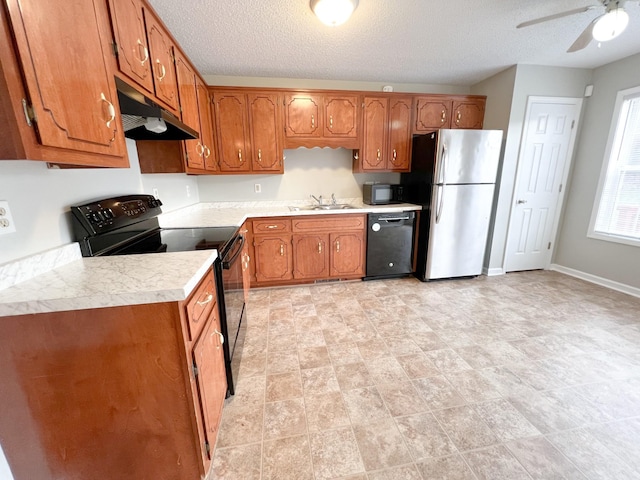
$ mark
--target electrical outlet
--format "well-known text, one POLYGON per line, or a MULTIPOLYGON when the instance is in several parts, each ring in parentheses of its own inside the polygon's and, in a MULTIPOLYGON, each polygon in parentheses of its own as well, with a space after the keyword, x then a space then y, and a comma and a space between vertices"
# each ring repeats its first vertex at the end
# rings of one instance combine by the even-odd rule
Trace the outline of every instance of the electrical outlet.
POLYGON ((186 193, 187 197, 191 197, 191 194, 190 187, 188 184, 186 187, 186 193))
POLYGON ((255 184, 254 185, 254 192, 257 193, 261 193, 261 184, 257 183, 255 184))
POLYGON ((158 196, 158 190, 157 188, 153 188, 152 190, 152 194, 157 200, 158 196))
POLYGON ((5 234, 12 233, 16 231, 15 224, 10 211, 8 201, 0 201, 0 235, 5 234))

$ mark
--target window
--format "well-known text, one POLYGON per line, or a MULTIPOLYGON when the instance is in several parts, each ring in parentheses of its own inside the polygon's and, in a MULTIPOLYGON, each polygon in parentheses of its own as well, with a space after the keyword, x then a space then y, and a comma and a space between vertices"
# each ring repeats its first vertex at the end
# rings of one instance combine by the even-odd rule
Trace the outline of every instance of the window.
POLYGON ((598 191, 589 229, 589 237, 640 246, 640 87, 619 92, 614 113, 613 122, 608 143, 598 191))

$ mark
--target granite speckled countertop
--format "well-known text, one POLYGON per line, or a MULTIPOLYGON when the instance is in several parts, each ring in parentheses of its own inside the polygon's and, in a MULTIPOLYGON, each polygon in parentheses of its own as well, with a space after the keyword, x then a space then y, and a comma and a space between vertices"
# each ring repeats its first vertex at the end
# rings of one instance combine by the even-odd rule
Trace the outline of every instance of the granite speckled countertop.
MULTIPOLYGON (((38 313, 185 300, 212 265, 217 255, 216 250, 210 250, 104 257, 82 258, 78 244, 74 243, 0 266, 0 317, 38 313)), ((323 215, 420 210, 420 206, 409 204, 373 206, 363 204, 360 199, 339 199, 337 203, 349 203, 356 208, 340 210, 308 210, 292 211, 289 207, 310 205, 310 202, 235 202, 201 203, 163 214, 159 218, 161 228, 189 228, 227 226, 240 226, 248 218, 278 216, 323 215)))

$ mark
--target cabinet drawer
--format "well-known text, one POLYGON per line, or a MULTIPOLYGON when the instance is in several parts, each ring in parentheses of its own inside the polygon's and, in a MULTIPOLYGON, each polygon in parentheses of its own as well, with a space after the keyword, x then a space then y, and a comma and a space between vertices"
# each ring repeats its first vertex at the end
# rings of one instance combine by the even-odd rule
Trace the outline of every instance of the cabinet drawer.
POLYGON ((212 272, 210 272, 200 284, 186 305, 187 321, 189 332, 189 339, 192 341, 197 338, 212 310, 215 307, 217 298, 216 297, 215 284, 212 272))
POLYGON ((289 219, 273 218, 274 219, 256 220, 253 221, 253 231, 254 235, 269 233, 280 232, 291 232, 291 222, 289 219))
POLYGON ((364 229, 366 224, 364 215, 345 215, 341 214, 312 218, 307 218, 303 217, 295 218, 292 223, 294 232, 338 231, 348 229, 364 229))

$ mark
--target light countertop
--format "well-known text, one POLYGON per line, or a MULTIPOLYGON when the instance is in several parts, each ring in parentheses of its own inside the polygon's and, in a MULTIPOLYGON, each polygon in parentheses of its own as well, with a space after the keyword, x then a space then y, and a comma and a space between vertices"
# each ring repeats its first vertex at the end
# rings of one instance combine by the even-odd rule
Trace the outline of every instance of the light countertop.
MULTIPOLYGON (((0 317, 17 315, 185 300, 211 266, 217 255, 216 250, 201 250, 197 251, 87 258, 81 257, 78 244, 74 243, 14 262, 0 266, 0 317)), ((338 210, 308 210, 292 211, 289 206, 308 206, 310 202, 235 202, 201 203, 163 214, 159 218, 161 228, 189 228, 227 226, 240 226, 248 218, 283 216, 351 214, 378 212, 383 213, 422 209, 414 204, 399 204, 380 206, 365 205, 358 199, 340 199, 338 203, 348 203, 357 208, 338 210)))

